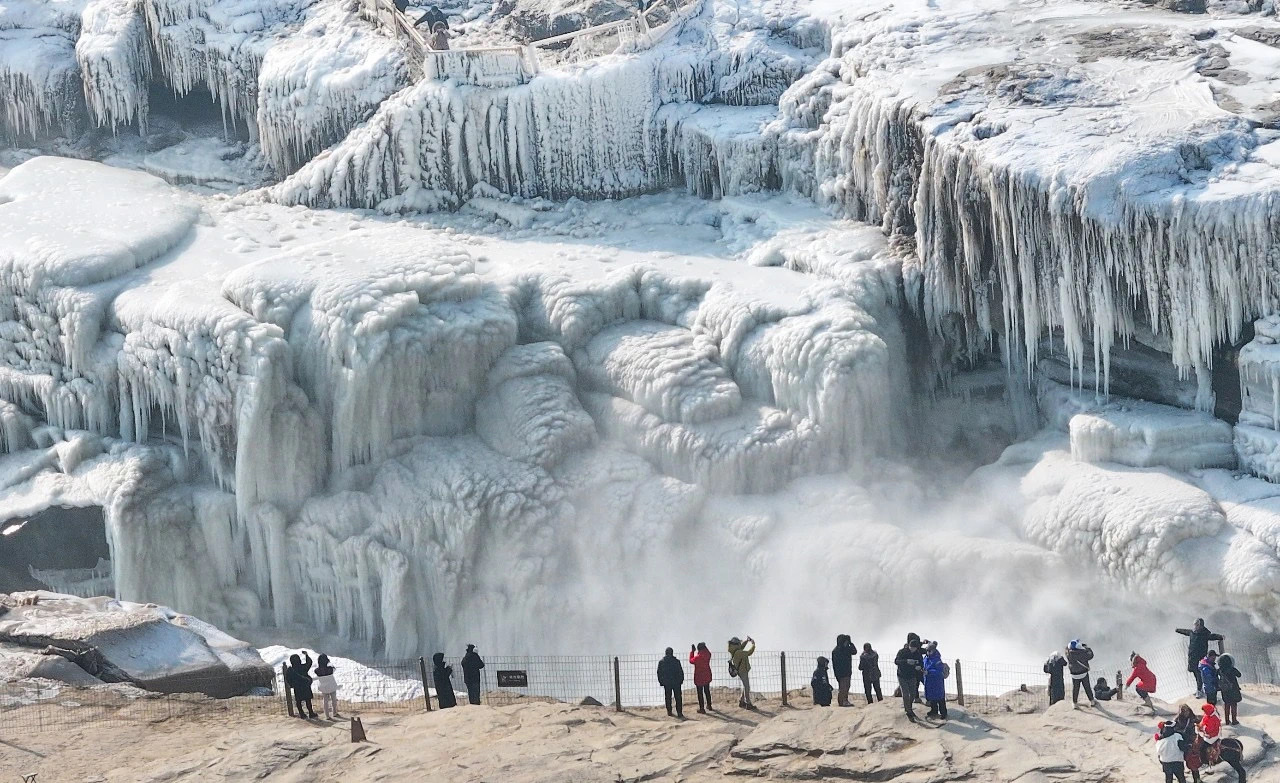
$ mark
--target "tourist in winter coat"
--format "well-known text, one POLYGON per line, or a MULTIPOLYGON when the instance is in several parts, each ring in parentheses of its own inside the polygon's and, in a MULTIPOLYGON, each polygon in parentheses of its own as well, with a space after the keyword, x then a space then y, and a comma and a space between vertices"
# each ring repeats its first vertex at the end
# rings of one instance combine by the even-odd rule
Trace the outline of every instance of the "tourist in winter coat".
POLYGON ((811 679, 811 686, 813 699, 815 706, 829 707, 831 703, 833 690, 828 675, 828 658, 819 655, 816 667, 811 679))
POLYGON ((1217 664, 1217 652, 1210 650, 1198 665, 1199 677, 1203 693, 1203 697, 1209 704, 1216 705, 1218 697, 1219 683, 1217 664))
POLYGON ((657 678, 664 691, 664 700, 668 716, 678 717, 683 720, 682 689, 685 675, 682 664, 674 655, 673 648, 667 647, 664 654, 657 667, 657 678), (673 699, 675 710, 673 715, 673 699))
POLYGON ((1239 725, 1238 718, 1238 705, 1242 699, 1242 694, 1239 679, 1243 674, 1235 667, 1233 657, 1229 654, 1223 654, 1218 657, 1218 681, 1220 694, 1224 705, 1224 722, 1228 725, 1239 725))
POLYGON ((1205 744, 1213 744, 1218 742, 1221 728, 1221 719, 1213 704, 1204 704, 1201 709, 1204 714, 1200 721, 1197 732, 1205 744))
POLYGON ((945 720, 948 718, 947 712, 945 690, 946 667, 938 650, 936 642, 927 642, 922 660, 925 701, 929 704, 930 709, 926 716, 945 720))
POLYGON ((476 651, 474 644, 468 644, 464 655, 461 661, 464 677, 464 681, 468 694, 468 700, 471 705, 481 705, 481 670, 485 667, 485 663, 476 651))
POLYGON ((1072 678, 1072 688, 1073 704, 1078 704, 1079 691, 1083 688, 1090 701, 1091 705, 1097 707, 1097 701, 1094 696, 1089 679, 1090 673, 1090 662, 1094 656, 1094 652, 1087 645, 1078 640, 1072 640, 1068 645, 1065 656, 1070 674, 1072 678))
POLYGON ((831 673, 835 677, 839 687, 837 702, 839 706, 850 706, 849 695, 852 672, 852 662, 857 650, 849 635, 842 634, 837 637, 836 645, 831 654, 831 673))
POLYGON ((1145 659, 1136 653, 1131 653, 1131 673, 1125 684, 1126 688, 1136 682, 1135 691, 1147 707, 1155 708, 1149 696, 1156 691, 1157 683, 1156 677, 1149 667, 1145 659))
POLYGON ((730 657, 730 667, 732 671, 732 676, 737 676, 742 684, 742 695, 739 706, 748 709, 754 709, 751 697, 749 672, 751 667, 750 656, 755 652, 756 646, 752 637, 748 636, 745 642, 734 636, 728 643, 728 650, 730 657))
POLYGON ((1203 619, 1197 617, 1191 629, 1183 628, 1175 629, 1177 633, 1188 637, 1188 671, 1195 676, 1197 684, 1197 698, 1204 697, 1203 686, 1200 677, 1199 663, 1208 654, 1210 641, 1221 641, 1225 638, 1221 634, 1213 633, 1206 627, 1203 619))
POLYGON ((869 643, 864 643, 862 653, 860 654, 858 667, 862 675, 865 697, 868 704, 872 703, 873 692, 876 699, 882 701, 881 679, 882 675, 878 664, 879 656, 869 643))
POLYGON ((1044 673, 1049 675, 1049 683, 1048 690, 1050 706, 1065 699, 1065 688, 1064 671, 1067 666, 1066 660, 1061 653, 1054 651, 1044 664, 1043 669, 1044 673))
POLYGON ((923 657, 920 647, 920 642, 915 639, 909 639, 906 645, 898 651, 894 661, 897 671, 897 677, 906 716, 913 721, 917 720, 913 708, 918 691, 919 684, 923 674, 923 657))
POLYGON ((320 654, 317 659, 317 664, 314 672, 317 677, 315 691, 321 694, 322 708, 326 719, 332 720, 341 717, 337 711, 337 701, 338 685, 336 680, 335 671, 327 655, 320 654))
POLYGON ((1110 701, 1117 691, 1111 687, 1105 677, 1099 677, 1094 685, 1094 695, 1097 700, 1102 701, 1110 701))
POLYGON ((457 707, 457 702, 451 679, 453 672, 452 667, 445 664, 445 657, 443 652, 438 652, 433 655, 433 677, 438 703, 441 709, 457 707))
POLYGON ((310 672, 312 661, 304 649, 302 656, 296 654, 290 655, 290 664, 285 675, 288 686, 292 689, 297 710, 297 717, 315 719, 317 716, 312 705, 313 698, 310 672))
POLYGON ((1156 755, 1165 776, 1165 783, 1186 783, 1184 766, 1184 759, 1187 748, 1186 742, 1181 734, 1177 732, 1171 723, 1160 722, 1156 738, 1156 755))
POLYGON ((698 713, 703 714, 712 709, 710 685, 713 678, 711 666, 711 654, 707 645, 703 642, 691 646, 689 662, 694 668, 694 682, 697 692, 699 703, 698 713))

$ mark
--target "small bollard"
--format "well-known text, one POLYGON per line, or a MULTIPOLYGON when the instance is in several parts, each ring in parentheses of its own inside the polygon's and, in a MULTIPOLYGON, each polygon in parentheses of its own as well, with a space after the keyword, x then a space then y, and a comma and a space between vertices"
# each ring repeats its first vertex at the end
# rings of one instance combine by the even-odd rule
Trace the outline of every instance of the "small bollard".
POLYGON ((424 690, 424 699, 426 711, 432 711, 430 694, 427 671, 424 657, 419 658, 421 678, 424 690))
POLYGON ((353 716, 351 719, 351 742, 355 743, 367 741, 367 737, 360 717, 353 716))
POLYGON ((287 664, 282 663, 281 668, 282 686, 287 712, 289 717, 295 717, 294 707, 291 690, 288 678, 288 669, 287 664))
POLYGON ((785 652, 780 652, 780 668, 781 690, 781 704, 788 707, 787 679, 786 678, 786 657, 785 652))
POLYGON ((620 665, 619 658, 615 656, 613 660, 613 671, 615 694, 615 711, 619 712, 623 712, 620 682, 620 665))
POLYGON ((965 705, 965 697, 963 685, 963 680, 961 662, 957 658, 954 669, 956 677, 957 697, 957 703, 960 707, 965 705))
POLYGON ((1117 670, 1115 681, 1115 691, 1116 689, 1115 697, 1117 701, 1123 700, 1123 679, 1121 670, 1117 670))

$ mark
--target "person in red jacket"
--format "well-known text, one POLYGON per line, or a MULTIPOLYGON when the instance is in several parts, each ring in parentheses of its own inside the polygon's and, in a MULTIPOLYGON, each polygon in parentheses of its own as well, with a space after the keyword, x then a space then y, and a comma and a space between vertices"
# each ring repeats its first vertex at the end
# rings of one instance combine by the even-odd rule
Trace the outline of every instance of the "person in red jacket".
POLYGON ((689 661, 694 667, 694 682, 697 692, 699 704, 698 713, 703 714, 712 709, 711 700, 710 684, 712 680, 711 659, 711 652, 704 642, 691 646, 689 661))
POLYGON ((1153 709, 1155 708, 1149 696, 1156 691, 1157 683, 1156 677, 1143 657, 1134 652, 1130 657, 1132 668, 1131 673, 1124 686, 1128 687, 1136 681, 1138 686, 1134 690, 1147 706, 1153 709))

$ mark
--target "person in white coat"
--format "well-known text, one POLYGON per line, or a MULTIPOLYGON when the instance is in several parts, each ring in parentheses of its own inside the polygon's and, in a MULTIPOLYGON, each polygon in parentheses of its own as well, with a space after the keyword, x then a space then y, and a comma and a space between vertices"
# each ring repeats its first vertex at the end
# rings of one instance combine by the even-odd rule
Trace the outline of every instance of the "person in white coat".
POLYGON ((337 710, 337 700, 338 686, 335 676, 335 670, 326 655, 318 655, 317 664, 314 672, 317 678, 315 690, 321 695, 323 711, 326 719, 333 720, 341 717, 337 710))

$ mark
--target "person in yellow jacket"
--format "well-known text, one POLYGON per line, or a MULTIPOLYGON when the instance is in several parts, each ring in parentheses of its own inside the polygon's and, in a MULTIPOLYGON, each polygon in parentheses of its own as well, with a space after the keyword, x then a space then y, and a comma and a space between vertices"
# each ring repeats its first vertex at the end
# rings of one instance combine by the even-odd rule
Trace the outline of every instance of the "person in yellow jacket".
POLYGON ((737 637, 733 637, 728 643, 728 650, 730 657, 730 674, 739 678, 742 684, 742 696, 739 703, 740 708, 754 709, 751 697, 749 672, 751 667, 750 656, 756 651, 756 644, 749 635, 744 642, 737 637))

